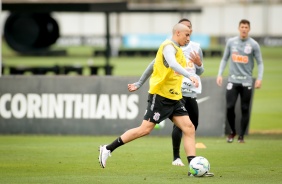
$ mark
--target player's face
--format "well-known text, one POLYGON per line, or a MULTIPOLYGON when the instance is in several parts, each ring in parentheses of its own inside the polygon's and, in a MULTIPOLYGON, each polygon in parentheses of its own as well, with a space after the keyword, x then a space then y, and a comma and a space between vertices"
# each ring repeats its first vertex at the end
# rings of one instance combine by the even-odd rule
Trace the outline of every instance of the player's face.
POLYGON ((182 31, 179 33, 179 45, 182 46, 183 46, 190 42, 190 29, 186 29, 182 31))
POLYGON ((240 24, 239 26, 240 38, 243 38, 244 39, 248 37, 248 34, 250 30, 250 28, 248 24, 240 24))

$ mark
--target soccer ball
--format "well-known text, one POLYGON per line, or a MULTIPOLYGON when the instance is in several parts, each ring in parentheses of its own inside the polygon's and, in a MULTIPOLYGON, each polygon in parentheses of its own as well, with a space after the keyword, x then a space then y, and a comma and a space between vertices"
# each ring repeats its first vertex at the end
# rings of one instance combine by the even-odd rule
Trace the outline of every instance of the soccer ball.
POLYGON ((198 177, 202 176, 206 173, 209 172, 210 168, 210 164, 208 160, 205 158, 201 156, 196 156, 198 157, 193 158, 190 163, 189 166, 189 172, 194 176, 198 176, 198 177))

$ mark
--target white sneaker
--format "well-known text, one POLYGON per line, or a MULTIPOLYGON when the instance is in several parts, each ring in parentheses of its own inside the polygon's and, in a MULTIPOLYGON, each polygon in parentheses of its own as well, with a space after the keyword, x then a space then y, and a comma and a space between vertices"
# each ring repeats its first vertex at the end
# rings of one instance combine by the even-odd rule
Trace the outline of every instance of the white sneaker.
POLYGON ((99 150, 100 151, 99 158, 99 162, 101 167, 104 168, 106 167, 106 161, 110 155, 111 158, 111 151, 106 149, 106 146, 108 145, 100 145, 99 150))
POLYGON ((178 158, 172 162, 172 165, 177 166, 185 166, 180 158, 178 158))

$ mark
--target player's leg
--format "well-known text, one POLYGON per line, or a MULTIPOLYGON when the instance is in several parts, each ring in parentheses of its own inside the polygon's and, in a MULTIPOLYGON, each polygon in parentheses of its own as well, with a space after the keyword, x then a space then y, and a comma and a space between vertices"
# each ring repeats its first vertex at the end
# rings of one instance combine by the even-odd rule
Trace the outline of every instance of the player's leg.
POLYGON ((182 161, 180 157, 180 147, 182 135, 182 130, 178 127, 175 125, 173 125, 172 135, 172 139, 173 155, 173 160, 172 165, 179 166, 185 166, 182 161))
POLYGON ((99 162, 102 168, 105 168, 106 166, 106 162, 108 158, 109 157, 110 157, 112 152, 117 148, 129 142, 144 136, 149 134, 153 129, 155 125, 155 124, 146 120, 143 120, 142 124, 138 127, 131 129, 127 131, 111 143, 112 144, 100 146, 99 162))
POLYGON ((185 98, 186 100, 185 107, 188 113, 189 117, 193 124, 195 128, 196 131, 198 126, 199 113, 198 104, 196 100, 196 98, 186 97, 185 98))
MULTIPOLYGON (((182 135, 182 133, 181 129, 174 125, 173 124, 172 137, 173 155, 173 160, 172 165, 181 166, 185 166, 180 158, 180 147, 182 135)), ((184 98, 180 101, 184 104, 190 118, 196 130, 198 125, 198 115, 199 117, 198 105, 196 99, 197 98, 186 97, 182 97, 184 98)))
MULTIPOLYGON (((193 118, 194 122, 192 122, 192 123, 194 126, 194 140, 193 142, 197 142, 195 140, 195 133, 196 129, 195 125, 198 126, 198 119, 199 113, 198 108, 198 104, 196 100, 196 98, 186 98, 185 108, 187 109, 189 115, 187 119, 190 121, 190 125, 191 127, 191 121, 192 119, 189 119, 192 117, 193 118)), ((208 172, 203 175, 206 177, 213 177, 214 175, 214 173, 208 172)), ((188 155, 189 153, 187 154, 188 164, 194 157, 195 156, 188 155)), ((196 150, 195 146, 193 146, 192 145, 192 149, 194 149, 195 149, 195 155, 196 157, 196 150)), ((193 176, 189 171, 188 172, 188 176, 193 176)), ((194 143, 191 142, 187 144, 192 144, 194 143)), ((183 138, 184 140, 186 139, 184 138, 183 138)), ((174 118, 176 117, 175 115, 174 118)), ((192 138, 193 140, 193 135, 192 138)), ((185 149, 185 144, 184 147, 185 149)), ((190 149, 191 149, 191 148, 187 148, 190 149)), ((195 145, 195 143, 194 144, 195 145)))
POLYGON ((179 100, 174 106, 174 108, 170 118, 174 124, 182 130, 183 136, 183 142, 184 148, 188 161, 188 163, 194 158, 196 154, 195 141, 195 130, 194 126, 191 121, 189 117, 186 109, 184 105, 179 100))
POLYGON ((178 116, 179 115, 174 115, 172 119, 175 125, 179 127, 182 130, 183 134, 183 143, 185 152, 189 162, 196 156, 195 139, 195 130, 194 126, 189 118, 189 116, 188 115, 184 115, 178 116))
POLYGON ((148 103, 145 115, 142 124, 138 127, 131 129, 127 131, 118 138, 108 145, 100 146, 100 154, 99 159, 100 165, 104 168, 106 164, 106 160, 115 149, 124 144, 149 134, 153 129, 154 128, 156 123, 160 123, 163 120, 167 118, 172 114, 174 107, 175 102, 174 102, 170 100, 169 99, 167 103, 167 99, 158 95, 152 95, 150 94, 148 98, 148 103), (166 106, 162 105, 166 103, 166 106), (168 104, 171 102, 173 104, 168 104))
POLYGON ((242 114, 241 121, 241 129, 239 133, 238 142, 243 143, 244 143, 244 135, 249 124, 250 116, 250 105, 252 93, 252 87, 242 87, 242 92, 240 93, 241 101, 241 110, 242 114))
MULTIPOLYGON (((171 137, 172 135, 172 140, 173 154, 173 158, 172 165, 179 166, 185 166, 182 161, 180 157, 180 147, 182 136, 182 130, 174 124, 173 127, 171 137)), ((186 100, 184 96, 181 100, 182 104, 185 104, 186 100)))
MULTIPOLYGON (((176 105, 173 113, 173 117, 171 117, 171 119, 175 125, 179 127, 182 130, 183 134, 183 139, 184 149, 188 160, 188 164, 190 163, 193 158, 195 158, 196 154, 195 137, 195 128, 189 117, 188 115, 187 117, 187 112, 184 106, 179 102, 180 103, 176 105)), ((214 174, 209 172, 205 174, 206 177, 210 177, 214 176, 214 174)), ((188 176, 192 176, 190 172, 188 172, 188 176)))
POLYGON ((153 95, 149 95, 148 98, 148 103, 146 113, 143 120, 142 124, 138 127, 131 129, 127 131, 115 140, 110 144, 108 145, 104 145, 100 146, 99 162, 102 168, 105 168, 108 157, 111 156, 111 152, 112 152, 117 148, 123 145, 124 144, 129 142, 133 140, 146 135, 150 133, 154 127, 155 125, 155 123, 149 122, 153 112, 151 111, 152 104, 156 103, 153 100, 157 98, 153 98, 153 95))
POLYGON ((232 83, 228 83, 227 85, 226 96, 226 105, 227 111, 226 109, 227 116, 227 120, 229 124, 231 129, 231 133, 229 135, 226 141, 230 143, 233 142, 235 136, 237 132, 236 133, 235 122, 235 107, 236 103, 239 93, 237 89, 238 86, 237 85, 232 83))
POLYGON ((146 120, 143 120, 142 124, 138 127, 131 129, 127 131, 123 134, 121 135, 121 139, 122 139, 124 144, 136 139, 144 136, 149 134, 153 129, 155 125, 156 124, 146 120))
POLYGON ((109 150, 112 152, 117 148, 122 145, 127 143, 136 139, 144 136, 149 134, 152 130, 154 128, 155 124, 146 120, 143 120, 142 124, 138 127, 130 129, 123 133, 120 137, 115 140, 110 144, 106 146, 107 150, 109 150))

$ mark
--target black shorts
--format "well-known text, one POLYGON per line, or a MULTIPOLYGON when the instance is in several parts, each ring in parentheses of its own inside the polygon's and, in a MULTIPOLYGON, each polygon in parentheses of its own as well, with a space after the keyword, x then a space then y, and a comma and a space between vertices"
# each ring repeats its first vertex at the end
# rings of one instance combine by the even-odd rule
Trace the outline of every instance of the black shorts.
POLYGON ((148 120, 149 121, 157 124, 164 120, 168 118, 172 120, 172 117, 175 116, 189 116, 185 107, 181 102, 180 100, 172 100, 161 96, 156 94, 149 94, 148 99, 148 103, 146 111, 144 116, 144 120, 148 120))

